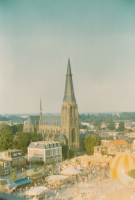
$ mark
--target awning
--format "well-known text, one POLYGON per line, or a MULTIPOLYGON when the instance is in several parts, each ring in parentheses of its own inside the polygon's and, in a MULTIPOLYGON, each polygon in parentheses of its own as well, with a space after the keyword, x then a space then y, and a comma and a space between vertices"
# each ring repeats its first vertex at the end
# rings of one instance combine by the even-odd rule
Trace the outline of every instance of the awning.
POLYGON ((46 175, 41 174, 37 174, 39 175, 31 176, 31 179, 37 179, 42 177, 46 175))
POLYGON ((11 188, 16 187, 29 183, 33 181, 32 179, 26 178, 23 178, 9 182, 11 188))
POLYGON ((37 187, 31 188, 25 192, 27 195, 39 195, 43 193, 48 190, 48 188, 43 186, 41 186, 37 187))

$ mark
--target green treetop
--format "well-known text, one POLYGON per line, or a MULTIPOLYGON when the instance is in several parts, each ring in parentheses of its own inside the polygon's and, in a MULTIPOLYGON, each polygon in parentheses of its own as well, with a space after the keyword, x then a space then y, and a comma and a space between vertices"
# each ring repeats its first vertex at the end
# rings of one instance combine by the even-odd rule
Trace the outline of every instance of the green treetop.
POLYGON ((47 168, 47 164, 45 163, 44 162, 43 168, 46 173, 47 168))
POLYGON ((125 129, 124 125, 124 121, 120 121, 119 124, 117 131, 124 131, 125 129))
POLYGON ((53 170, 56 165, 56 163, 54 159, 53 159, 51 163, 53 168, 53 170))
POLYGON ((112 118, 108 118, 106 121, 106 123, 109 125, 107 126, 109 130, 115 130, 115 126, 114 122, 112 118))
POLYGON ((129 176, 135 179, 135 169, 133 169, 129 171, 128 174, 129 176))
POLYGON ((84 141, 85 145, 85 147, 89 152, 93 152, 94 150, 94 146, 96 146, 100 145, 100 138, 99 138, 96 136, 89 135, 89 137, 88 135, 85 139, 85 143, 84 141))
POLYGON ((37 170, 37 166, 38 165, 34 164, 34 169, 33 167, 34 172, 35 172, 39 171, 37 170))
POLYGON ((11 130, 4 130, 1 135, 0 142, 0 148, 1 152, 3 150, 8 150, 10 148, 11 149, 13 145, 13 140, 14 136, 13 135, 10 131, 11 130))
POLYGON ((101 123, 99 119, 95 119, 93 122, 94 127, 99 130, 101 127, 101 123))
POLYGON ((14 173, 13 171, 12 180, 16 180, 17 178, 16 173, 15 175, 15 171, 14 173))

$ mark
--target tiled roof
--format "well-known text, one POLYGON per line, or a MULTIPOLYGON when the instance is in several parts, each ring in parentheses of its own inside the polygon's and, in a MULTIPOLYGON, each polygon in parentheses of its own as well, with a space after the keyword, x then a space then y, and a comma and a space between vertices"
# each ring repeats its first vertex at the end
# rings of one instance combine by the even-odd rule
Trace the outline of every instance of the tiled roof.
POLYGON ((124 140, 113 140, 109 141, 112 142, 116 144, 126 144, 128 143, 124 140))

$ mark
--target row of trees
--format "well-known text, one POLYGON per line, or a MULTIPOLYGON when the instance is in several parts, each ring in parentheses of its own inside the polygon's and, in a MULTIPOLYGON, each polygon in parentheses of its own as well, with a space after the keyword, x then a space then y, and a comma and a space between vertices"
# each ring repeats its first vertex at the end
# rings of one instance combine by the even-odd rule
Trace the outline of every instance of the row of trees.
MULTIPOLYGON (((0 124, 0 151, 6 150, 14 148, 17 149, 21 149, 26 155, 27 151, 27 148, 32 140, 34 142, 37 141, 41 141, 42 139, 38 133, 32 132, 22 132, 23 128, 22 124, 12 126, 12 127, 5 124, 0 124)), ((74 156, 74 152, 70 149, 68 149, 68 145, 61 143, 62 149, 62 156, 64 160, 68 158, 72 158, 74 156)))
POLYGON ((41 141, 41 138, 39 134, 32 132, 22 132, 23 130, 23 125, 21 124, 10 126, 6 124, 0 124, 0 151, 6 150, 14 148, 18 149, 22 149, 24 153, 27 153, 27 148, 29 145, 31 141, 41 141))
POLYGON ((79 120, 81 121, 88 122, 92 122, 97 119, 101 122, 105 121, 110 118, 114 120, 131 120, 135 121, 135 112, 123 112, 119 114, 119 116, 115 114, 115 115, 107 113, 91 114, 92 115, 88 114, 79 114, 79 120))
MULTIPOLYGON (((114 121, 112 118, 108 118, 106 121, 107 125, 107 127, 109 130, 124 131, 125 129, 124 125, 124 121, 120 121, 119 125, 120 126, 116 129, 114 121)), ((101 123, 99 119, 95 119, 97 120, 94 120, 93 124, 97 130, 100 130, 101 128, 101 123)))

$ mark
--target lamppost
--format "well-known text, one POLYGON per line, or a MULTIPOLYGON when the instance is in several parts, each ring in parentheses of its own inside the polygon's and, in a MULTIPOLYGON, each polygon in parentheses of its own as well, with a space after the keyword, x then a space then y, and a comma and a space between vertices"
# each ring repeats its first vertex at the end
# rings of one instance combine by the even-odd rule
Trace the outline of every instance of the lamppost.
POLYGON ((100 200, 100 169, 99 171, 99 200, 100 200))

